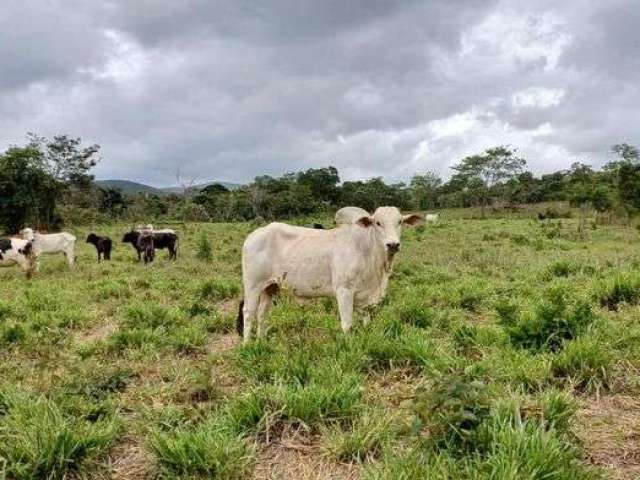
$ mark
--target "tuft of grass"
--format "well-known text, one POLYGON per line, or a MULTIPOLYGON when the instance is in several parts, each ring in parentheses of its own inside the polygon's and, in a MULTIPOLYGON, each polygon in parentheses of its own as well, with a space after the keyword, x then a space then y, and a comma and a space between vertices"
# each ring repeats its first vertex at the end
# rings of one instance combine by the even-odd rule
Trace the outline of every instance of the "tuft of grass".
POLYGON ((554 375, 558 378, 564 379, 575 388, 588 392, 594 392, 611 387, 614 356, 608 350, 595 339, 591 337, 582 337, 567 343, 562 351, 553 360, 552 367, 554 375))
POLYGON ((30 479, 66 479, 72 472, 80 470, 87 459, 104 454, 117 436, 118 429, 114 419, 101 419, 93 423, 77 417, 66 415, 53 401, 40 397, 33 398, 23 394, 2 392, 0 396, 0 458, 6 459, 5 469, 9 478, 30 479))
POLYGON ((199 259, 207 262, 211 262, 213 258, 213 249, 210 241, 206 233, 207 232, 202 232, 198 238, 196 248, 196 257, 199 259))
POLYGON ((237 283, 224 279, 214 279, 204 282, 199 288, 199 296, 202 300, 206 299, 215 301, 219 301, 231 298, 238 297, 240 289, 237 283))
POLYGON ((223 428, 214 421, 206 421, 192 429, 178 429, 171 432, 156 431, 151 438, 151 448, 159 463, 165 475, 170 478, 177 476, 201 476, 224 480, 231 480, 247 478, 252 462, 252 452, 242 437, 223 428))
POLYGON ((338 425, 332 425, 323 429, 323 448, 327 453, 338 461, 347 462, 362 462, 366 460, 379 457, 384 447, 393 437, 395 433, 390 419, 381 411, 366 411, 345 431, 338 425))
POLYGON ((613 310, 618 310, 620 304, 623 303, 634 305, 640 303, 640 274, 634 273, 623 274, 617 275, 611 279, 604 280, 597 288, 596 294, 599 299, 601 306, 613 310))

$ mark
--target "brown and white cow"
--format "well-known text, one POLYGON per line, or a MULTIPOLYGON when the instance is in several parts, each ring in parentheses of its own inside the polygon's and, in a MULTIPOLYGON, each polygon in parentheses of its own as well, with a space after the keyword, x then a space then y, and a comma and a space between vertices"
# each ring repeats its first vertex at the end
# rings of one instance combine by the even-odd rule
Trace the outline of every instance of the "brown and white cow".
POLYGON ((423 219, 416 214, 402 215, 396 207, 379 207, 372 216, 366 212, 354 221, 331 230, 322 230, 293 226, 281 223, 272 223, 251 233, 244 242, 242 260, 244 299, 239 311, 238 331, 247 343, 250 339, 253 318, 257 317, 257 334, 259 338, 264 332, 263 321, 271 305, 273 297, 280 288, 288 288, 298 298, 337 297, 342 328, 345 333, 351 329, 354 310, 361 313, 368 306, 377 304, 385 295, 394 257, 400 247, 401 224, 415 225, 423 219))
POLYGON ((36 268, 32 242, 23 239, 15 238, 0 238, 0 267, 15 265, 19 265, 25 272, 28 279, 31 278, 36 268))

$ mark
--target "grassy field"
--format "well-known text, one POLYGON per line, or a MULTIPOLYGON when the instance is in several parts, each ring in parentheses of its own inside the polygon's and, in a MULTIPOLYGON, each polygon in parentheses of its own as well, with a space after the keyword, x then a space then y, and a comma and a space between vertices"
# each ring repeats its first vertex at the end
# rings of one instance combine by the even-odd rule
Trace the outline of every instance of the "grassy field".
MULTIPOLYGON (((43 257, 41 271, 30 283, 17 268, 0 269, 0 478, 37 479, 47 478, 394 479, 549 479, 636 478, 640 473, 640 275, 639 232, 631 227, 599 226, 578 232, 578 220, 557 220, 544 224, 526 219, 463 220, 452 215, 438 224, 406 229, 387 297, 366 328, 359 325, 349 337, 341 334, 335 301, 326 300, 300 306, 285 294, 271 312, 267 338, 242 347, 234 331, 240 288, 240 254, 242 241, 255 224, 192 224, 175 226, 182 239, 178 261, 169 263, 163 250, 151 267, 136 262, 133 248, 117 243, 111 263, 97 264, 93 247, 83 242, 89 229, 71 229, 78 237, 78 267, 70 273, 61 257, 43 257)), ((96 229, 119 240, 127 225, 96 229)))

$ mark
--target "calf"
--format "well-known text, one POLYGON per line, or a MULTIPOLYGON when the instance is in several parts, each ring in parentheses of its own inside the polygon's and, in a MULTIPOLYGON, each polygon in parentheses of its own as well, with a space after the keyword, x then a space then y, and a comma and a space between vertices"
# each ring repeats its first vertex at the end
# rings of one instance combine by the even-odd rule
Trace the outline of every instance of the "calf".
POLYGON ((23 239, 15 238, 0 238, 0 266, 9 266, 17 264, 24 270, 28 279, 30 279, 35 271, 35 259, 32 242, 23 239))
POLYGON ((333 296, 337 298, 343 332, 351 330, 353 311, 363 312, 368 306, 377 304, 385 294, 394 258, 400 247, 401 224, 416 225, 423 217, 413 214, 403 216, 396 207, 379 207, 372 216, 367 213, 349 224, 341 224, 337 229, 319 230, 276 223, 272 223, 251 233, 244 242, 242 256, 244 303, 240 310, 237 324, 239 333, 243 334, 245 343, 250 340, 252 319, 257 316, 257 335, 261 336, 263 332, 263 321, 271 305, 273 297, 281 287, 289 287, 295 297, 306 298, 333 296))
POLYGON ((109 237, 103 236, 99 236, 94 233, 90 233, 87 237, 86 242, 94 245, 97 251, 98 258, 98 262, 102 260, 110 260, 110 258, 112 247, 112 241, 109 237))
POLYGON ((21 231, 23 239, 24 239, 32 242, 33 252, 36 262, 36 272, 39 267, 39 258, 41 254, 64 253, 69 267, 73 268, 75 261, 75 247, 76 237, 66 232, 51 234, 44 234, 36 232, 29 228, 26 228, 21 231))
POLYGON ((163 230, 161 231, 151 231, 153 232, 132 230, 124 234, 122 241, 124 243, 130 243, 136 251, 138 256, 138 260, 141 260, 143 251, 139 244, 139 240, 140 236, 145 234, 145 232, 153 236, 154 249, 168 249, 169 253, 169 259, 177 260, 178 236, 172 231, 163 230))
POLYGON ((154 235, 152 232, 148 232, 144 231, 146 232, 141 232, 137 242, 137 248, 138 252, 142 252, 145 264, 149 263, 154 261, 155 255, 155 246, 154 235))

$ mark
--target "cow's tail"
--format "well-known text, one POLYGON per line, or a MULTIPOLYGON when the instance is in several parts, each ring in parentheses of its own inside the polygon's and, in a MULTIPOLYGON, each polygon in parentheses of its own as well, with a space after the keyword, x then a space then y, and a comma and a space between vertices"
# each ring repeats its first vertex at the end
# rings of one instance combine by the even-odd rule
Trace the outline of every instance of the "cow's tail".
POLYGON ((243 311, 244 307, 244 300, 241 300, 239 304, 237 321, 236 326, 236 330, 239 335, 239 336, 243 337, 244 331, 244 315, 243 311))

